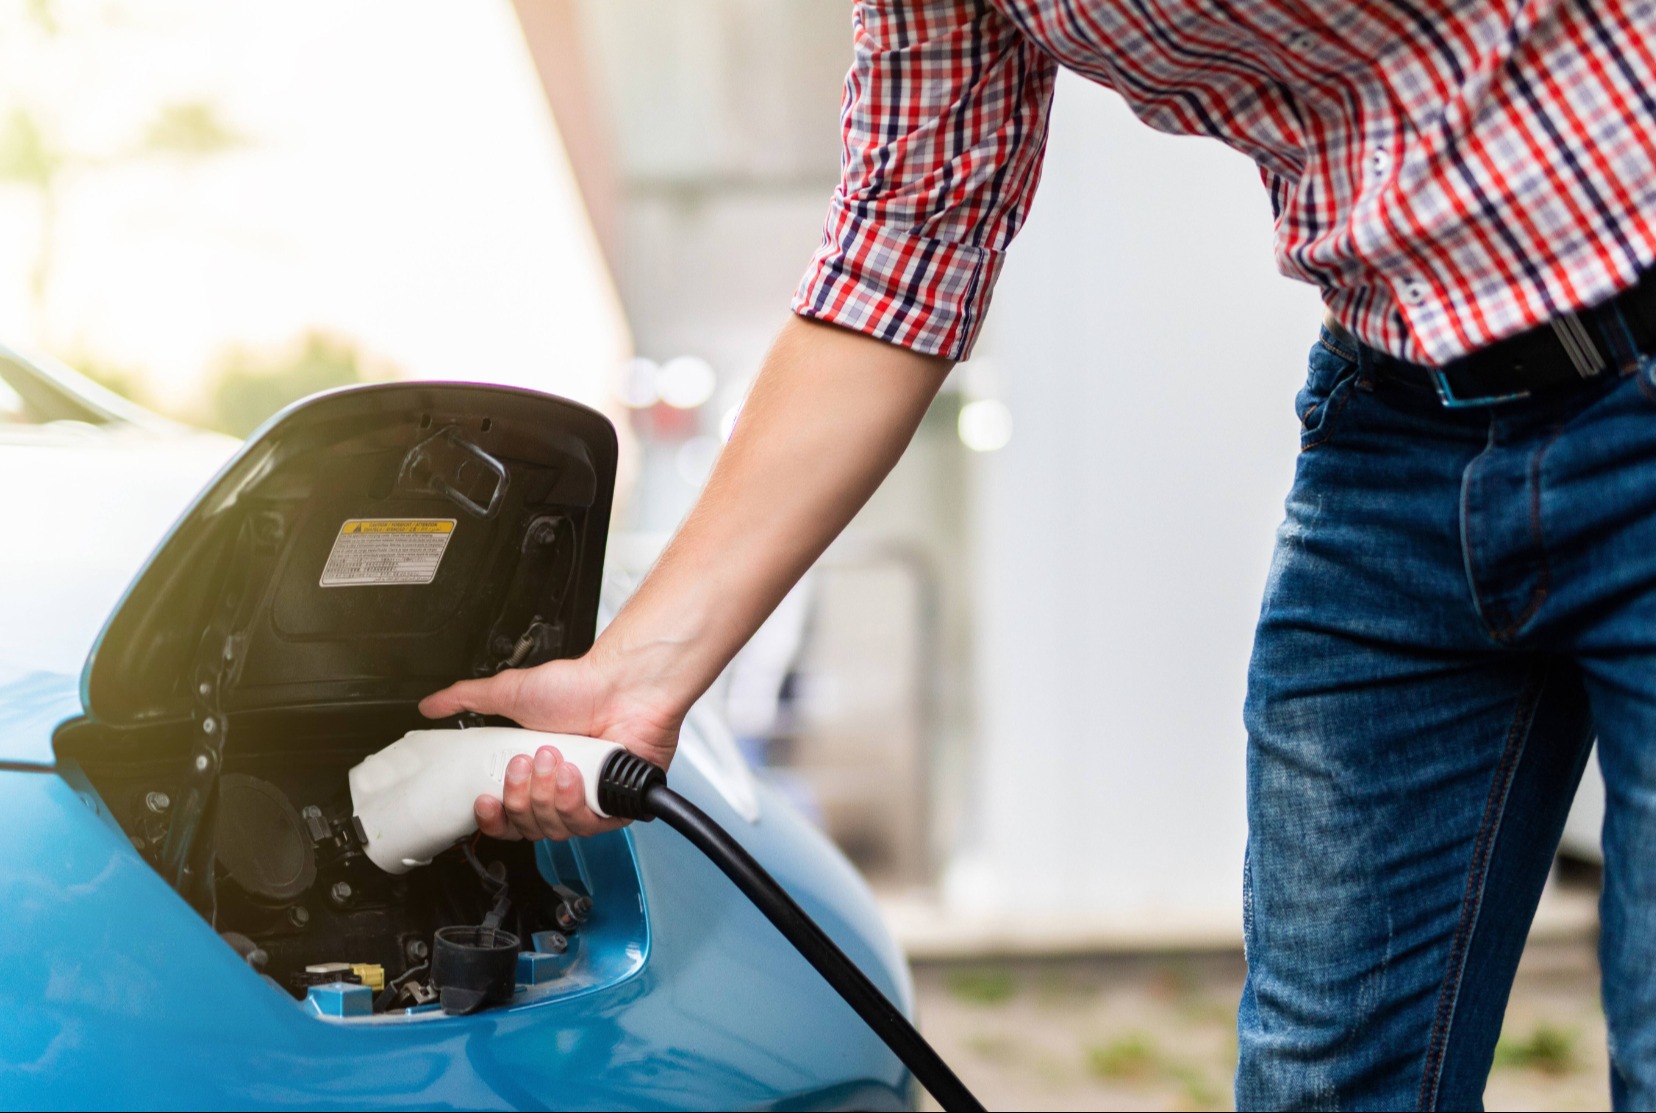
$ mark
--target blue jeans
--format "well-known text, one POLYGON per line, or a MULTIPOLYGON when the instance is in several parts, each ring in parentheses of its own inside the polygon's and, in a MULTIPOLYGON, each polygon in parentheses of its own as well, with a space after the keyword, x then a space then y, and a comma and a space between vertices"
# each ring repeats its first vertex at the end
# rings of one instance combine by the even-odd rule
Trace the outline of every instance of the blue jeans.
POLYGON ((1270 573, 1249 675, 1248 840, 1244 885, 1248 977, 1239 1013, 1238 1109, 1479 1109, 1514 972, 1595 732, 1607 790, 1601 956, 1616 1108, 1656 1109, 1656 360, 1630 355, 1625 367, 1564 396, 1472 411, 1444 410, 1429 387, 1387 373, 1388 360, 1324 330, 1299 401, 1303 448, 1270 573))

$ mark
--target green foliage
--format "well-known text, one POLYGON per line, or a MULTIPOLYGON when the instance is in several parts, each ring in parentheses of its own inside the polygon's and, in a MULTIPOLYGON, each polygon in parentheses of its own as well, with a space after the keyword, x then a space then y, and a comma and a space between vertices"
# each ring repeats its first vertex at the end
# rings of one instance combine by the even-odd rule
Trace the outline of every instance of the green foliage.
MULTIPOLYGON (((29 273, 36 320, 46 322, 58 241, 57 232, 68 178, 118 167, 136 161, 166 158, 180 162, 204 160, 248 141, 226 124, 215 105, 205 100, 184 100, 160 106, 140 133, 106 149, 77 149, 66 137, 74 131, 24 108, 14 108, 0 126, 0 182, 32 189, 39 206, 37 243, 29 273)), ((74 60, 75 25, 86 20, 60 19, 59 7, 50 0, 25 0, 25 15, 34 28, 32 48, 61 50, 69 60, 74 60)), ((42 347, 52 347, 51 337, 43 333, 34 338, 42 347)), ((107 20, 107 9, 94 22, 107 20)))
POLYGON ((1503 1032, 1497 1044, 1494 1055, 1494 1065, 1498 1068, 1527 1068, 1553 1075, 1561 1075, 1569 1072, 1574 1066, 1574 1047, 1578 1034, 1542 1021, 1527 1037, 1512 1037, 1503 1032))
POLYGON ((1225 1099, 1222 1089, 1207 1072, 1194 1065, 1167 1056, 1147 1033, 1131 1032, 1085 1050, 1085 1060, 1088 1071, 1096 1078, 1115 1083, 1171 1082, 1178 1086, 1183 1105, 1194 1110, 1221 1107, 1225 1099))
POLYGON ((1192 1109, 1228 1108, 1225 1092, 1210 1077, 1198 1069, 1184 1064, 1170 1064, 1165 1071, 1167 1077, 1178 1083, 1185 1106, 1192 1109))
POLYGON ((973 967, 949 971, 944 981, 948 992, 959 1000, 980 1004, 997 1004, 1010 999, 1017 992, 1017 982, 1011 971, 1003 967, 973 967))
POLYGON ((142 369, 111 362, 90 353, 71 353, 63 355, 63 362, 97 384, 134 402, 152 409, 156 408, 145 385, 146 375, 142 369))
POLYGON ((242 144, 245 140, 224 121, 213 104, 202 101, 185 101, 162 106, 149 124, 142 139, 142 151, 154 154, 189 157, 203 157, 219 153, 242 144))
POLYGON ((52 0, 26 0, 26 10, 30 19, 47 35, 55 35, 61 29, 56 16, 55 6, 52 0))
POLYGON ((67 160, 51 141, 35 116, 25 109, 17 108, 9 116, 0 135, 0 179, 29 187, 43 194, 51 192, 67 160))
POLYGON ((208 425, 236 436, 246 436, 270 416, 292 402, 319 391, 365 381, 361 355, 352 343, 323 333, 308 333, 296 347, 273 354, 235 350, 225 359, 208 389, 210 411, 205 416, 208 425))
POLYGON ((1099 1078, 1113 1080, 1147 1078, 1160 1067, 1160 1056, 1152 1040, 1145 1033, 1133 1032, 1086 1050, 1086 1060, 1089 1071, 1099 1078))
POLYGON ((967 1038, 966 1047, 975 1055, 983 1059, 1004 1064, 1017 1061, 1020 1057, 1020 1046, 1016 1041, 1003 1034, 992 1034, 980 1033, 967 1038))

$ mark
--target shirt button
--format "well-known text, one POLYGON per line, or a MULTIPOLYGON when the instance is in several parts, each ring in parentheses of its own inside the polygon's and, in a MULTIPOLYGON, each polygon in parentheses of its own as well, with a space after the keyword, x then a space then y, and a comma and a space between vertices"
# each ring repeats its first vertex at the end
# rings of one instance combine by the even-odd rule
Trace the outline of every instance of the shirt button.
POLYGON ((1288 50, 1296 54, 1305 55, 1310 54, 1316 47, 1315 37, 1311 32, 1302 30, 1292 33, 1284 42, 1288 50))
POLYGON ((1390 152, 1383 149, 1375 149, 1370 156, 1370 163, 1372 174, 1376 177, 1384 177, 1391 166, 1392 158, 1390 152))
POLYGON ((1411 306, 1420 306, 1426 303, 1430 294, 1428 287, 1421 281, 1411 278, 1403 281, 1400 288, 1400 296, 1405 303, 1411 306))

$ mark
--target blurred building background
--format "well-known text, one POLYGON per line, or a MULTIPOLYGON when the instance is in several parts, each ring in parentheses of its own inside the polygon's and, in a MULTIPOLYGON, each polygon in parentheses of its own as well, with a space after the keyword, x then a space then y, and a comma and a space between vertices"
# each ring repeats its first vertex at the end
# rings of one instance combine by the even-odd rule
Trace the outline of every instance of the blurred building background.
MULTIPOLYGON (((640 573, 703 483, 812 250, 838 169, 838 102, 849 51, 848 6, 819 0, 442 0, 249 7, 198 0, 0 0, 0 339, 46 349, 156 409, 242 436, 288 400, 347 381, 402 376, 506 381, 561 393, 603 408, 621 427, 627 460, 614 562, 640 573)), ((979 352, 955 371, 893 477, 715 690, 749 753, 826 826, 887 893, 908 939, 1039 948, 1126 940, 1228 944, 1239 937, 1244 738, 1239 715, 1251 628, 1298 442, 1291 402, 1321 313, 1315 293, 1275 275, 1268 201, 1249 162, 1217 145, 1159 135, 1134 123, 1115 97, 1067 76, 1060 82, 1043 188, 1009 260, 979 352)))

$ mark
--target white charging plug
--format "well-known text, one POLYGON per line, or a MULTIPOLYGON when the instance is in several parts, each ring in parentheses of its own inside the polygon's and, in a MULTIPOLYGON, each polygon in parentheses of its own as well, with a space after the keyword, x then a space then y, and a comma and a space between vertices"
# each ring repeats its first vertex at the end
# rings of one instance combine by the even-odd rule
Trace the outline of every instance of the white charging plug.
POLYGON ((376 865, 394 875, 428 864, 436 855, 476 829, 474 802, 479 795, 502 796, 506 766, 518 754, 534 755, 541 746, 552 746, 581 772, 587 805, 602 817, 598 792, 601 772, 608 757, 621 747, 614 743, 591 738, 506 727, 478 727, 467 729, 416 730, 363 760, 347 774, 354 812, 366 835, 365 852, 376 865))

